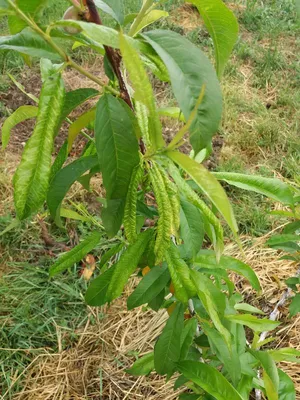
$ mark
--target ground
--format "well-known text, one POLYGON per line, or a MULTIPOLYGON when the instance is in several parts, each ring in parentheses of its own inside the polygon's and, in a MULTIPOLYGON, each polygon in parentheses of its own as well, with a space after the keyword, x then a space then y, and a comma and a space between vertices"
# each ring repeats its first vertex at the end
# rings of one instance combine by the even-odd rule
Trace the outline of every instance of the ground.
MULTIPOLYGON (((49 281, 47 269, 64 246, 71 246, 96 226, 101 229, 98 198, 101 194, 101 180, 94 183, 92 193, 85 193, 79 184, 73 188, 66 204, 83 215, 92 215, 86 222, 68 222, 66 232, 54 227, 46 213, 41 212, 40 217, 24 223, 0 237, 0 272, 1 280, 0 341, 2 349, 0 357, 0 391, 4 399, 96 399, 100 398, 131 399, 175 399, 177 395, 172 392, 172 381, 165 385, 163 380, 156 376, 134 379, 124 372, 139 354, 145 353, 151 348, 166 318, 163 312, 156 314, 140 309, 129 313, 125 311, 124 298, 114 303, 110 309, 87 309, 82 300, 86 285, 76 268, 68 275, 49 281), (45 233, 54 240, 50 247, 45 233)), ((224 113, 223 122, 214 142, 214 152, 207 166, 213 170, 257 173, 267 176, 276 176, 286 181, 300 184, 299 91, 299 37, 293 0, 265 1, 261 2, 236 0, 227 4, 237 15, 240 25, 240 35, 222 81, 224 100, 224 113)), ((246 296, 249 302, 269 314, 285 289, 284 280, 296 273, 297 265, 280 259, 276 251, 268 249, 264 243, 271 231, 279 229, 287 220, 270 215, 270 211, 282 207, 259 195, 245 193, 238 189, 226 188, 231 199, 244 240, 245 255, 240 255, 237 247, 228 240, 226 248, 227 253, 243 258, 256 270, 262 282, 264 292, 259 296, 254 295, 245 282, 235 278, 236 287, 246 296)), ((40 88, 40 77, 36 63, 30 69, 24 65, 23 58, 11 53, 0 53, 0 121, 21 105, 34 103, 15 87, 7 74, 12 75, 23 84, 27 92, 38 95, 40 88)), ((8 149, 0 152, 0 232, 6 228, 14 217, 12 177, 20 158, 20 154, 33 126, 31 120, 15 128, 8 149)), ((186 36, 212 56, 212 43, 194 9, 177 0, 164 3, 171 17, 160 23, 160 27, 172 29, 186 36)), ((282 323, 275 335, 274 347, 299 346, 300 318, 289 319, 286 306, 281 309, 280 319, 282 323)), ((103 75, 103 63, 91 53, 79 48, 75 54, 76 60, 99 75, 103 75)), ((61 0, 50 3, 44 14, 45 23, 62 14, 68 2, 61 0)), ((167 85, 154 81, 160 104, 167 105, 173 102, 167 85)), ((68 88, 84 87, 88 83, 76 73, 66 70, 65 75, 68 88)), ((295 365, 287 364, 282 367, 293 376, 300 397, 300 380, 295 365)), ((113 244, 104 238, 94 253, 99 257, 113 244)), ((165 135, 170 135, 174 130, 174 123, 164 120, 165 135)), ((66 130, 65 126, 56 142, 56 151, 61 146, 66 130)), ((0 22, 0 34, 7 34, 6 22, 3 18, 0 22)), ((128 12, 134 11, 140 2, 127 2, 128 12)), ((74 148, 74 156, 82 147, 85 141, 81 138, 74 148)), ((128 294, 136 280, 127 289, 128 294)))

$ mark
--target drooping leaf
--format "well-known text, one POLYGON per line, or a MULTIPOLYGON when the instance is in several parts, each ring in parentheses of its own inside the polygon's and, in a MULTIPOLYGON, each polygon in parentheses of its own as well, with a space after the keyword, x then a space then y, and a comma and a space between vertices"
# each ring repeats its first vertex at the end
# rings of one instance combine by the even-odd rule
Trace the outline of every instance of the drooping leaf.
POLYGON ((70 125, 68 133, 68 151, 70 151, 75 140, 78 135, 82 129, 84 129, 87 125, 95 120, 96 112, 96 110, 97 109, 93 108, 82 114, 70 125))
MULTIPOLYGON (((162 135, 162 130, 159 118, 156 109, 155 100, 151 84, 149 80, 140 58, 136 51, 125 38, 124 35, 120 35, 120 47, 124 62, 129 74, 129 76, 135 91, 134 95, 135 99, 143 104, 147 108, 148 114, 149 138, 149 146, 154 151, 164 145, 164 141, 162 135)), ((147 143, 147 138, 145 138, 145 142, 147 143)))
POLYGON ((280 322, 267 319, 266 318, 260 319, 254 316, 247 314, 236 314, 232 315, 225 315, 225 318, 233 322, 247 326, 256 332, 270 331, 275 329, 276 327, 280 325, 280 322))
POLYGON ((236 304, 235 304, 234 308, 239 311, 243 311, 249 313, 254 313, 264 315, 265 313, 259 309, 246 303, 238 303, 236 304))
POLYGON ((213 268, 225 268, 223 269, 234 271, 234 272, 243 276, 248 280, 255 290, 261 290, 260 284, 257 276, 251 267, 241 261, 229 256, 222 256, 218 263, 215 256, 212 251, 201 251, 197 256, 194 263, 202 267, 213 268))
POLYGON ((278 399, 279 400, 296 400, 296 395, 294 383, 290 377, 284 372, 280 369, 278 369, 279 380, 278 399))
POLYGON ((176 362, 179 361, 180 357, 181 350, 180 346, 181 342, 181 335, 183 330, 184 324, 184 307, 182 304, 178 303, 169 318, 158 340, 155 345, 154 352, 154 363, 156 372, 162 375, 166 374, 169 378, 175 370, 176 366, 176 362))
POLYGON ((300 311, 300 293, 297 293, 293 298, 291 303, 289 307, 290 315, 292 317, 299 313, 300 311))
POLYGON ((263 351, 254 351, 250 350, 250 352, 253 356, 259 360, 263 369, 263 378, 266 392, 268 400, 278 400, 279 380, 278 369, 277 371, 276 365, 274 361, 268 353, 263 351))
POLYGON ((62 60, 61 56, 57 52, 37 33, 36 33, 29 28, 26 28, 21 32, 12 36, 4 36, 0 37, 0 50, 13 50, 18 52, 24 54, 34 57, 41 58, 47 58, 51 60, 56 61, 62 60))
POLYGON ((37 107, 28 105, 29 106, 21 106, 7 118, 3 124, 2 129, 2 149, 5 149, 8 144, 10 137, 11 129, 13 129, 16 125, 25 120, 30 119, 36 117, 38 112, 38 108, 37 107))
POLYGON ((183 303, 187 303, 189 299, 196 295, 196 289, 192 280, 190 276, 190 270, 188 266, 183 259, 181 259, 179 252, 175 245, 171 244, 169 250, 165 253, 165 257, 174 287, 175 291, 175 295, 177 299, 183 303))
POLYGON ((274 361, 279 362, 285 361, 284 362, 300 363, 300 350, 290 347, 286 348, 282 348, 274 350, 269 350, 268 352, 274 361))
POLYGON ((213 284, 211 280, 204 275, 194 270, 190 270, 190 274, 196 288, 198 296, 214 324, 216 328, 220 333, 224 339, 229 349, 231 348, 231 339, 229 331, 225 327, 222 323, 220 318, 220 314, 223 314, 225 307, 225 297, 223 293, 216 288, 213 284))
POLYGON ((102 234, 95 231, 89 236, 81 243, 69 251, 65 253, 57 260, 55 264, 52 265, 49 272, 51 277, 64 271, 70 267, 77 262, 78 262, 87 254, 96 247, 96 246, 100 241, 102 234))
POLYGON ((124 10, 123 1, 119 0, 95 0, 95 2, 96 6, 106 13, 113 17, 120 25, 124 25, 124 10))
POLYGON ((154 352, 151 352, 147 354, 138 359, 132 366, 130 369, 126 370, 126 372, 130 374, 135 376, 139 376, 148 375, 154 368, 154 352))
POLYGON ((186 171, 210 200, 223 216, 225 220, 233 232, 236 233, 238 230, 237 225, 231 205, 224 190, 216 179, 203 165, 199 164, 194 160, 190 158, 186 155, 175 151, 167 152, 168 157, 186 171))
POLYGON ((132 112, 124 101, 116 98, 109 94, 105 94, 100 99, 97 106, 95 128, 96 147, 103 178, 103 183, 106 190, 107 200, 107 207, 102 213, 102 217, 105 228, 110 236, 114 236, 119 230, 123 217, 125 202, 133 170, 140 163, 138 144, 132 119, 132 112))
POLYGON ((131 36, 135 36, 146 27, 160 19, 169 15, 168 12, 167 12, 163 10, 150 10, 144 17, 141 21, 137 26, 135 30, 131 31, 131 36))
POLYGON ((128 310, 130 310, 141 305, 148 303, 161 293, 168 283, 170 279, 170 275, 166 264, 164 262, 162 266, 156 266, 151 269, 148 274, 145 275, 131 295, 127 298, 127 306, 128 310))
POLYGON ((143 36, 159 55, 164 62, 168 70, 172 85, 173 91, 186 120, 188 120, 190 115, 193 111, 202 88, 205 84, 205 94, 190 130, 190 140, 196 154, 202 149, 207 147, 210 144, 212 136, 216 133, 221 119, 222 109, 222 99, 220 85, 215 70, 208 59, 202 51, 188 40, 175 32, 162 30, 155 30, 144 34, 143 36))
POLYGON ((267 178, 259 176, 236 173, 222 172, 213 172, 214 176, 219 180, 225 181, 229 184, 245 190, 252 191, 263 195, 285 204, 293 205, 293 196, 289 185, 283 182, 278 179, 271 178, 267 178))
POLYGON ((59 120, 64 99, 64 85, 60 74, 48 78, 45 82, 42 88, 38 110, 37 119, 33 134, 27 142, 25 146, 20 164, 14 176, 14 197, 17 214, 19 219, 25 219, 38 209, 42 205, 45 200, 48 188, 51 168, 51 156, 53 148, 54 138, 56 134, 59 120))
POLYGON ((202 218, 200 213, 197 207, 187 201, 181 200, 180 221, 180 228, 181 236, 183 240, 185 249, 189 257, 193 258, 201 249, 204 237, 204 227, 202 218))
POLYGON ((145 250, 148 243, 151 238, 153 231, 149 229, 138 235, 136 242, 129 246, 125 252, 122 255, 119 260, 115 265, 115 269, 108 287, 106 295, 106 301, 110 302, 121 295, 124 288, 128 280, 131 275, 135 270, 142 255, 145 250))
POLYGON ((181 347, 180 360, 182 360, 186 359, 189 350, 193 342, 194 338, 196 334, 197 326, 198 325, 197 321, 198 320, 194 317, 186 321, 181 337, 181 347))
POLYGON ((107 270, 91 282, 88 288, 85 296, 85 300, 88 305, 93 306, 99 306, 104 305, 107 301, 107 290, 116 267, 116 264, 107 270))
POLYGON ((198 385, 217 400, 242 400, 242 398, 239 394, 234 388, 227 380, 218 370, 207 364, 202 363, 195 361, 188 361, 180 361, 178 364, 178 368, 181 373, 188 379, 192 381, 198 385))
POLYGON ((207 29, 214 42, 216 61, 216 69, 219 77, 221 77, 226 64, 230 56, 232 50, 238 38, 238 22, 232 11, 228 9, 222 0, 191 0, 191 3, 196 6, 203 19, 207 29))
POLYGON ((69 164, 58 172, 53 179, 50 186, 47 196, 47 204, 51 215, 54 220, 59 224, 59 212, 60 206, 65 196, 75 181, 87 171, 92 168, 98 165, 98 160, 97 156, 88 156, 80 158, 69 164))

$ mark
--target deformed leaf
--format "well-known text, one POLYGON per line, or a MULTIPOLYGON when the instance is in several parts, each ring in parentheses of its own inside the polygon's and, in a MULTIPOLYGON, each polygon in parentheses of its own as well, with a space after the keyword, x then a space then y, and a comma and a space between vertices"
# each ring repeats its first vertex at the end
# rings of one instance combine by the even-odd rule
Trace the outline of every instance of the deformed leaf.
POLYGON ((130 369, 126 370, 126 372, 130 374, 135 376, 139 376, 148 375, 154 368, 154 352, 151 352, 147 354, 138 359, 132 366, 130 369))
POLYGON ((34 106, 27 105, 19 107, 16 111, 15 111, 7 118, 3 124, 2 129, 2 149, 5 149, 8 144, 10 136, 11 130, 13 128, 22 121, 36 117, 38 112, 38 108, 34 106))
POLYGON ((177 365, 180 372, 188 379, 192 381, 198 385, 217 400, 242 400, 242 398, 239 394, 223 375, 216 369, 209 365, 195 361, 180 361, 177 365))
POLYGON ((19 219, 25 219, 38 209, 42 205, 45 200, 49 183, 51 167, 51 156, 53 148, 54 139, 57 132, 58 125, 64 100, 64 85, 60 74, 49 77, 44 83, 42 89, 40 98, 36 123, 33 134, 27 142, 23 152, 21 162, 14 176, 14 195, 16 211, 19 219))
POLYGON ((96 247, 96 246, 100 241, 102 234, 95 231, 89 236, 81 243, 66 253, 63 254, 56 262, 56 263, 52 265, 49 272, 51 277, 55 275, 62 272, 70 267, 77 262, 78 262, 87 254, 96 247))

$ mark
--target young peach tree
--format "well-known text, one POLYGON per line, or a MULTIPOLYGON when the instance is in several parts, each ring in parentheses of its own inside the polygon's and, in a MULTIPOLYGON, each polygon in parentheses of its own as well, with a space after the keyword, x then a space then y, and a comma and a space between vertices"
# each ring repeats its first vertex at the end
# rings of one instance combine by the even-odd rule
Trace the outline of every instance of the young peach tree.
MULTIPOLYGON (((93 175, 101 173, 106 197, 101 217, 107 236, 113 239, 121 229, 125 232, 121 243, 113 247, 102 257, 96 278, 89 285, 85 298, 88 305, 101 306, 121 296, 124 288, 133 273, 143 269, 143 277, 126 302, 129 310, 146 304, 154 310, 168 309, 169 317, 151 352, 137 360, 128 372, 137 375, 146 375, 154 370, 168 379, 176 373, 175 388, 182 387, 181 399, 201 399, 234 400, 249 399, 253 390, 271 400, 296 399, 292 380, 275 365, 278 360, 296 361, 299 354, 292 349, 260 350, 271 338, 260 341, 260 333, 274 330, 280 323, 260 316, 261 311, 243 302, 243 298, 236 290, 229 276, 231 270, 247 279, 255 290, 260 291, 259 281, 253 270, 240 260, 223 255, 223 221, 227 224, 238 242, 238 229, 231 205, 219 180, 250 190, 257 191, 288 204, 293 205, 293 193, 287 185, 277 180, 230 173, 211 173, 201 164, 210 152, 212 137, 218 129, 222 114, 222 98, 220 82, 225 66, 238 36, 238 24, 233 14, 221 0, 190 0, 198 10, 213 41, 215 53, 215 67, 201 50, 180 34, 167 30, 149 28, 150 24, 168 15, 152 0, 144 0, 139 13, 125 15, 122 0, 73 0, 63 19, 43 27, 38 17, 47 1, 27 0, 0 0, 0 15, 7 16, 11 34, 0 38, 0 50, 18 51, 25 59, 40 58, 42 89, 35 106, 22 106, 7 118, 2 128, 2 146, 8 145, 11 128, 25 119, 36 118, 35 128, 25 147, 14 177, 14 201, 18 221, 33 217, 46 203, 51 216, 58 226, 63 226, 61 203, 74 182, 80 180, 86 187, 93 175), (103 57, 108 84, 73 60, 72 50, 80 46, 85 46, 103 57), (170 83, 178 107, 159 109, 149 77, 150 72, 160 80, 170 83), (98 85, 96 90, 89 87, 66 92, 62 72, 71 67, 98 85), (92 133, 80 158, 67 163, 74 141, 84 128, 93 125, 92 133), (167 144, 162 133, 161 115, 184 121, 183 126, 167 144), (53 143, 64 121, 70 123, 68 137, 53 162, 53 143), (73 121, 68 117, 73 110, 91 98, 98 98, 98 103, 73 121), (194 154, 189 156, 179 151, 187 134, 194 154), (104 26, 100 16, 107 12, 114 21, 114 28, 104 26)), ((77 246, 62 255, 50 269, 50 277, 63 272, 80 260, 99 243, 103 233, 97 229, 77 246)))

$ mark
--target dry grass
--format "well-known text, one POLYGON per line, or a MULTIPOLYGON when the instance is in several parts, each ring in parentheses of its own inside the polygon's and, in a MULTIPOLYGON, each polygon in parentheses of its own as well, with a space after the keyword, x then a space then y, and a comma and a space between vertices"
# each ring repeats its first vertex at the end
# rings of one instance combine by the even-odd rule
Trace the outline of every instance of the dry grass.
MULTIPOLYGON (((15 396, 14 400, 62 399, 66 400, 103 399, 145 399, 158 400, 177 399, 178 393, 173 392, 173 380, 167 383, 164 379, 154 374, 147 377, 133 377, 124 372, 135 360, 134 354, 142 355, 153 349, 153 344, 160 333, 166 319, 166 313, 162 311, 155 313, 151 311, 144 311, 140 308, 130 312, 126 311, 126 297, 134 285, 136 280, 133 280, 127 290, 126 296, 114 302, 110 308, 104 309, 90 309, 90 321, 95 320, 93 324, 89 322, 82 331, 78 333, 79 339, 76 345, 67 350, 54 354, 43 353, 35 359, 20 378, 24 384, 23 390, 15 396)), ((291 262, 279 259, 277 252, 264 246, 265 238, 252 242, 250 238, 245 238, 243 242, 245 252, 242 256, 234 243, 226 246, 226 254, 240 258, 250 264, 259 276, 263 289, 260 295, 255 294, 245 280, 237 276, 233 276, 236 286, 248 302, 262 308, 268 315, 273 309, 287 287, 283 284, 285 279, 296 273, 297 266, 291 262)), ((276 340, 270 345, 274 348, 281 347, 292 347, 300 349, 300 317, 288 318, 287 303, 281 310, 280 320, 282 324, 275 333, 276 340)), ((300 378, 299 369, 296 364, 282 363, 281 368, 289 374, 295 383, 297 389, 298 399, 300 399, 300 378)), ((58 326, 58 348, 60 338, 58 326)))

